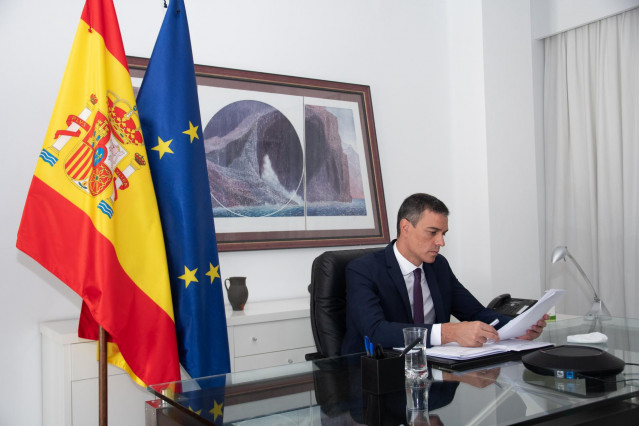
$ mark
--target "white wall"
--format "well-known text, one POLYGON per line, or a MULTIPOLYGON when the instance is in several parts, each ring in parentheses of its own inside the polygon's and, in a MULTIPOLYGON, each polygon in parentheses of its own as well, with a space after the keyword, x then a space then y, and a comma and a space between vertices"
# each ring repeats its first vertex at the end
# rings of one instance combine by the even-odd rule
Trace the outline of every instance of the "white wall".
POLYGON ((489 192, 487 162, 487 146, 484 78, 482 7, 481 2, 470 0, 447 2, 449 31, 448 53, 450 65, 450 99, 452 162, 451 167, 453 187, 463 189, 454 191, 451 207, 450 227, 447 252, 459 279, 478 296, 483 294, 484 303, 488 301, 489 295, 494 295, 492 283, 490 240, 490 211, 488 201, 489 192))
POLYGON ((451 107, 451 124, 453 200, 449 245, 450 259, 460 280, 484 302, 496 295, 507 292, 522 297, 537 298, 543 285, 541 276, 540 230, 541 222, 538 213, 538 175, 536 158, 533 86, 533 59, 531 39, 530 4, 528 0, 448 1, 451 107))
POLYGON ((490 250, 493 257, 493 280, 500 293, 509 291, 514 282, 523 287, 520 295, 538 299, 542 274, 539 268, 539 220, 537 208, 537 176, 535 150, 532 51, 530 17, 530 6, 528 1, 493 0, 484 2, 484 51, 486 106, 486 122, 488 146, 488 161, 490 220, 491 229, 490 250))
POLYGON ((635 8, 639 6, 639 0, 531 0, 532 16, 532 34, 535 39, 540 39, 584 25, 635 8))
MULTIPOLYGON (((539 224, 533 136, 532 89, 529 0, 502 1, 492 0, 399 0, 326 0, 319 2, 292 0, 267 1, 261 0, 187 0, 195 62, 203 64, 371 85, 373 103, 391 236, 395 235, 395 214, 403 198, 416 191, 429 192, 443 199, 451 209, 450 232, 445 252, 460 279, 484 302, 505 288, 517 295, 535 296, 539 290, 539 224)), ((0 308, 0 370, 4 385, 0 390, 0 424, 37 425, 41 423, 40 347, 39 322, 78 317, 80 298, 14 247, 16 234, 27 191, 45 133, 83 5, 83 0, 68 0, 63 2, 4 0, 0 4, 0 77, 0 122, 5 148, 0 169, 3 184, 0 237, 0 264, 5 275, 0 308)), ((220 254, 222 276, 247 275, 251 301, 305 296, 312 261, 323 249, 296 249, 220 254)), ((161 0, 115 1, 127 54, 149 57, 164 13, 161 0)))

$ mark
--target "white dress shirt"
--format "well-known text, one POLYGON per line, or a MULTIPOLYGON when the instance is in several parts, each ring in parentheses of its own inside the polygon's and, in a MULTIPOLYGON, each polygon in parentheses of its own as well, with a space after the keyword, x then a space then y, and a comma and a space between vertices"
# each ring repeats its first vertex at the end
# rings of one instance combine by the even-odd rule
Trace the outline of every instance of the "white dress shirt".
MULTIPOLYGON (((430 338, 431 345, 441 345, 441 324, 434 324, 435 316, 434 305, 426 279, 425 274, 422 267, 421 279, 421 283, 424 307, 423 308, 425 324, 433 324, 431 329, 430 338)), ((422 265, 417 266, 408 261, 398 250, 395 242, 393 249, 405 282, 411 307, 411 312, 413 312, 413 296, 414 276, 413 271, 422 265)))

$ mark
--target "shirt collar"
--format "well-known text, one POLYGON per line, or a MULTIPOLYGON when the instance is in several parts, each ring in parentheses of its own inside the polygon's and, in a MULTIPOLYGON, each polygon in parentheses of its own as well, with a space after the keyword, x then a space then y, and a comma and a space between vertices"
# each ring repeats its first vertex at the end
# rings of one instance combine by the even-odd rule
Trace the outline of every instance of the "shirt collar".
POLYGON ((397 248, 397 243, 395 242, 393 249, 401 271, 403 276, 406 276, 413 273, 413 272, 417 267, 408 260, 401 254, 397 248))

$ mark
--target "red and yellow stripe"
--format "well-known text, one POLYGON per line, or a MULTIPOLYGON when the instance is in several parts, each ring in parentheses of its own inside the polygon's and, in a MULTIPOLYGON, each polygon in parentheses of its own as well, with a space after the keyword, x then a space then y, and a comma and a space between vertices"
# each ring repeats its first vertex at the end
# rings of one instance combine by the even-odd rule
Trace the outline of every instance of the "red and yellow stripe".
POLYGON ((38 161, 27 199, 18 235, 17 247, 35 259, 80 295, 87 309, 82 309, 80 336, 97 339, 97 325, 102 325, 113 341, 109 349, 109 362, 124 368, 141 384, 153 384, 179 380, 179 369, 173 312, 163 236, 148 161, 140 163, 136 158, 148 158, 144 144, 121 144, 127 153, 118 164, 118 170, 113 180, 128 166, 132 172, 119 190, 113 184, 96 196, 92 196, 73 181, 87 173, 85 160, 80 174, 71 174, 64 167, 87 153, 81 138, 87 137, 85 128, 78 137, 73 137, 58 151, 51 148, 59 136, 59 131, 68 127, 69 118, 88 108, 92 114, 83 120, 91 124, 98 113, 108 115, 108 97, 116 99, 119 107, 130 109, 132 118, 136 117, 134 96, 116 15, 112 0, 87 0, 75 38, 43 147, 59 159, 53 166, 44 161, 38 161), (114 211, 111 218, 97 208, 101 202, 109 204, 114 211))

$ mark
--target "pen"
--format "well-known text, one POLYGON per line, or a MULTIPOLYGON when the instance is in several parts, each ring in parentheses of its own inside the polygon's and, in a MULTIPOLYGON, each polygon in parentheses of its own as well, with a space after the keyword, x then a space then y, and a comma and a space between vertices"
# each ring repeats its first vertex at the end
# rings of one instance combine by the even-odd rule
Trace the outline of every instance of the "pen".
POLYGON ((409 345, 403 350, 399 356, 399 357, 403 357, 407 353, 416 345, 422 340, 422 339, 418 337, 409 345))
MULTIPOLYGON (((499 319, 494 319, 489 325, 493 327, 499 324, 499 319)), ((491 339, 487 339, 486 343, 493 343, 495 342, 491 339)))
POLYGON ((370 340, 368 336, 365 336, 365 349, 368 356, 371 356, 372 354, 372 352, 370 350, 370 340))
POLYGON ((374 358, 377 359, 381 359, 385 358, 385 356, 383 348, 380 343, 375 346, 374 353, 374 358))

